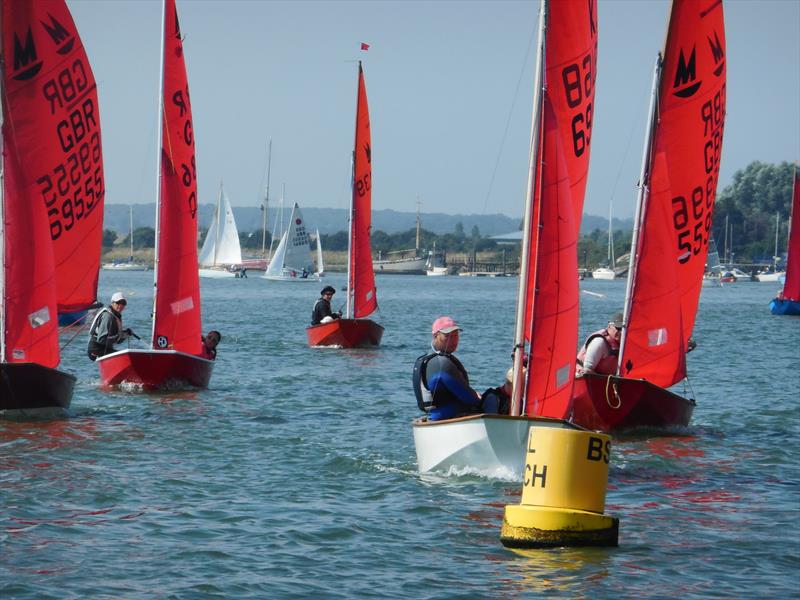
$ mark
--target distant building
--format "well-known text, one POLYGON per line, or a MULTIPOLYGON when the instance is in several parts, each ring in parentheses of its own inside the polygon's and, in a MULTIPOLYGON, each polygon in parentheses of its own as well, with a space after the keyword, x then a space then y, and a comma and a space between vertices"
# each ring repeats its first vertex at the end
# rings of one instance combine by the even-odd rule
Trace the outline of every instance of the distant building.
POLYGON ((488 237, 489 239, 499 244, 516 244, 521 243, 523 236, 523 231, 520 230, 512 232, 488 237))

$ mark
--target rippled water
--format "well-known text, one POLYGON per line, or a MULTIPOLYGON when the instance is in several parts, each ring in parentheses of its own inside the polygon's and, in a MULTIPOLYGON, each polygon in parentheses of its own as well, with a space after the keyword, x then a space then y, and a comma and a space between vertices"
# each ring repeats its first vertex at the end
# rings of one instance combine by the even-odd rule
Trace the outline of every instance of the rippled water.
MULTIPOLYGON (((382 347, 374 352, 307 348, 303 329, 321 285, 272 283, 253 277, 243 280, 203 280, 204 324, 224 334, 210 390, 159 395, 99 391, 96 366, 85 359, 83 333, 66 348, 63 366, 79 378, 69 418, 49 421, 0 421, 0 598, 169 597, 477 598, 520 597, 542 594, 573 598, 617 598, 796 597, 800 549, 800 468, 797 462, 800 319, 770 316, 767 306, 775 285, 742 283, 703 291, 696 334, 700 346, 688 359, 696 406, 691 427, 668 436, 616 438, 606 512, 621 518, 619 548, 511 552, 498 541, 504 505, 519 502, 520 483, 479 473, 418 476, 410 425, 418 411, 410 387, 410 365, 428 346, 430 321, 440 314, 452 314, 464 327, 459 354, 479 390, 501 383, 510 352, 516 280, 382 276, 377 279, 385 333, 382 347)), ((152 273, 101 273, 102 298, 121 288, 130 294, 125 325, 148 334, 152 273)), ((582 336, 622 307, 624 283, 583 281, 582 336)), ((327 279, 339 288, 345 279, 335 274, 327 279)))

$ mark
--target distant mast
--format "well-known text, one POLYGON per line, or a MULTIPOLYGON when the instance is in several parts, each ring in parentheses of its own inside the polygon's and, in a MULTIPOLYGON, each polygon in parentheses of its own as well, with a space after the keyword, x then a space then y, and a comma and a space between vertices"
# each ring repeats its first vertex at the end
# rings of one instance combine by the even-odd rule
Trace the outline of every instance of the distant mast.
POLYGON ((416 239, 415 244, 416 254, 418 257, 421 246, 421 206, 422 202, 418 198, 417 203, 416 228, 416 239))
POLYGON ((262 254, 265 258, 267 256, 266 247, 266 233, 268 225, 269 194, 270 186, 271 161, 272 141, 270 137, 268 149, 268 155, 267 176, 264 201, 262 207, 263 211, 262 220, 262 254))

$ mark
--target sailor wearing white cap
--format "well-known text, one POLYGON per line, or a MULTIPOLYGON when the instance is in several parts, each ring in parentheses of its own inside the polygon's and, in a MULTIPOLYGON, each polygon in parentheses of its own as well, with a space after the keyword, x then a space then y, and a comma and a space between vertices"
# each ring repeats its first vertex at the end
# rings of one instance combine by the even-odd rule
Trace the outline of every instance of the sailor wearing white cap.
POLYGON ((110 305, 100 310, 95 317, 89 331, 89 341, 87 351, 89 358, 94 361, 98 357, 114 352, 114 345, 124 341, 130 336, 136 337, 131 329, 122 329, 122 314, 127 304, 127 300, 122 292, 117 292, 112 295, 110 305))

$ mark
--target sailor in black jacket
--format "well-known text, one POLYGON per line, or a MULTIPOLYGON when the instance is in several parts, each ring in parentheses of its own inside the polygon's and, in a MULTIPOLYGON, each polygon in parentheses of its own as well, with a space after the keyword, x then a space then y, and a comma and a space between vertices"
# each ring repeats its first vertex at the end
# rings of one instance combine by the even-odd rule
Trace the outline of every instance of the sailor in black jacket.
POLYGON ((336 291, 332 286, 328 285, 321 290, 321 296, 316 302, 312 311, 311 326, 318 324, 340 318, 341 314, 333 312, 331 308, 331 300, 336 291))

